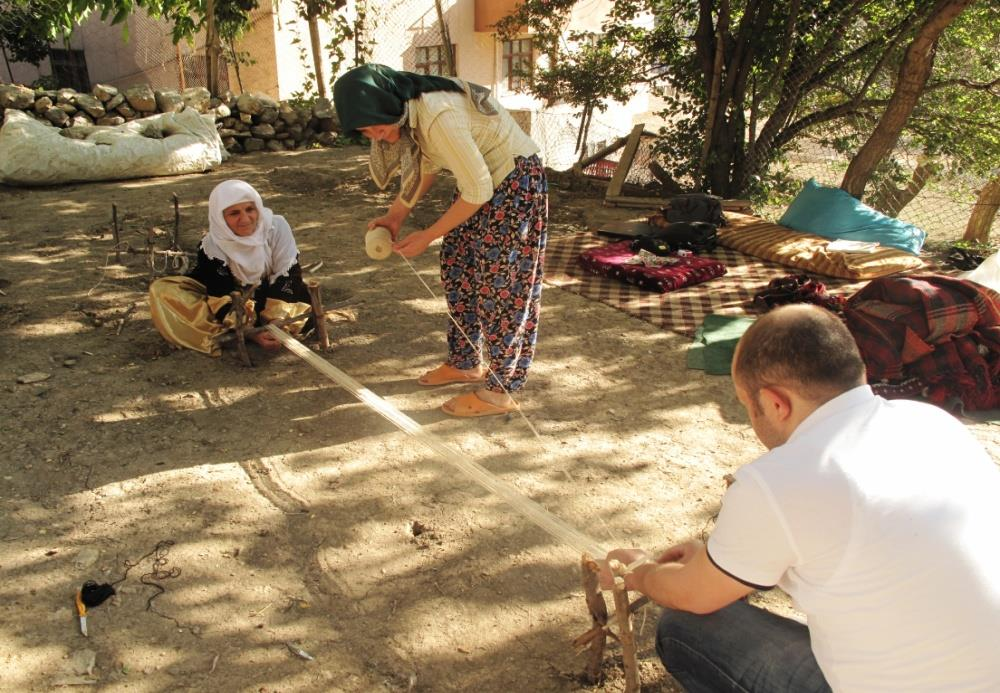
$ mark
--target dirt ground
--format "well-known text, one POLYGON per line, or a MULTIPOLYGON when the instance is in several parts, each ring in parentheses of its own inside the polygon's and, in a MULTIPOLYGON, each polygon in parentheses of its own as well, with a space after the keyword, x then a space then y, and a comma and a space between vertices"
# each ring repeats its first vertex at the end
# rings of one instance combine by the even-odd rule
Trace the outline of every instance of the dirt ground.
MULTIPOLYGON (((100 691, 302 691, 580 691, 584 661, 569 643, 590 626, 580 587, 577 551, 556 541, 290 353, 267 354, 252 346, 256 367, 247 370, 230 350, 220 360, 169 348, 151 326, 146 295, 149 272, 137 254, 115 265, 110 230, 111 204, 125 219, 125 241, 142 248, 148 227, 173 228, 172 192, 181 198, 182 245, 193 250, 205 226, 208 193, 221 179, 243 177, 295 228, 304 264, 317 262, 328 303, 347 300, 357 319, 335 323, 328 360, 450 444, 603 545, 657 548, 705 531, 717 511, 725 475, 762 452, 726 379, 685 369, 686 339, 554 287, 545 291, 537 357, 521 401, 537 437, 520 418, 458 421, 437 410, 460 386, 426 391, 414 379, 444 357, 445 302, 431 296, 399 257, 375 264, 363 254, 362 229, 391 199, 368 183, 362 148, 240 156, 209 174, 31 190, 0 187, 0 429, 0 690, 33 692, 91 680, 100 691), (85 580, 115 582, 119 595, 89 613, 89 639, 78 632, 72 596, 85 580), (49 376, 39 382, 17 383, 33 372, 49 376), (289 643, 315 659, 296 656, 289 643)), ((554 190, 550 233, 564 235, 631 212, 601 208, 599 200, 554 190)), ((652 650, 657 610, 649 607, 638 615, 644 691, 678 691, 652 650)), ((447 201, 450 187, 440 182, 410 224, 428 224, 447 201)), ((617 649, 609 649, 601 691, 624 689, 617 649)), ((414 261, 420 276, 438 291, 435 248, 414 261)), ((970 428, 997 456, 1000 427, 977 423, 970 428)), ((780 594, 764 597, 778 610, 790 609, 780 594)))

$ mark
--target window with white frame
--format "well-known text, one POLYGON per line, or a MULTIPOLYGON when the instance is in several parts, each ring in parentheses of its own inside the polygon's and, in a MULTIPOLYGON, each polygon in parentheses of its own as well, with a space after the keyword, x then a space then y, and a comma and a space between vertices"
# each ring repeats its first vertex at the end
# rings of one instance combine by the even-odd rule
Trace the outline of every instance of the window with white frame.
MULTIPOLYGON (((415 48, 415 56, 414 71, 420 74, 454 76, 449 69, 446 51, 443 44, 415 48)), ((456 46, 452 43, 451 50, 457 73, 457 59, 456 46)))
POLYGON ((528 75, 532 73, 533 63, 533 51, 532 38, 521 38, 502 42, 502 78, 506 80, 508 89, 512 91, 526 91, 528 84, 528 75))

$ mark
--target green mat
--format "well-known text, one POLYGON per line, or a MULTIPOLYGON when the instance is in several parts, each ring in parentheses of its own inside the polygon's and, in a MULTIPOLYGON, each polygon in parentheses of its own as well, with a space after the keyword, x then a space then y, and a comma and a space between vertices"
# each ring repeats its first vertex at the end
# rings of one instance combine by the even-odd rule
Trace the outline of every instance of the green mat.
POLYGON ((687 368, 703 370, 712 375, 729 375, 735 348, 740 338, 756 318, 709 314, 704 320, 701 326, 697 328, 694 339, 687 352, 687 368))

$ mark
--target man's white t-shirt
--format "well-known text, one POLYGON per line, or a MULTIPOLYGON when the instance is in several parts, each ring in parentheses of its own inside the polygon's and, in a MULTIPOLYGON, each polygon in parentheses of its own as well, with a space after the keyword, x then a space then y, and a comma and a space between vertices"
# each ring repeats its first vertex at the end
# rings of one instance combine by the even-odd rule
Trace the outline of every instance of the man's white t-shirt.
POLYGON ((961 423, 935 406, 909 401, 886 401, 862 385, 824 404, 798 426, 788 441, 740 470, 724 498, 717 525, 707 544, 714 565, 741 582, 760 587, 781 586, 807 616, 812 648, 825 677, 835 691, 1000 691, 1000 471, 961 423))

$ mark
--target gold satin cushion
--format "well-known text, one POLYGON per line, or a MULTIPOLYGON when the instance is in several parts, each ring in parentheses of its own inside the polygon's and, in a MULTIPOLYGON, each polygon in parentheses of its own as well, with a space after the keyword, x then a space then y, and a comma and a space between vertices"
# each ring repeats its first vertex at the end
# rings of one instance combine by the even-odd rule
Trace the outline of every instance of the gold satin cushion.
MULTIPOLYGON (((235 314, 230 310, 221 323, 215 319, 216 312, 232 302, 228 295, 218 297, 208 296, 204 285, 191 278, 183 276, 169 276, 155 280, 149 286, 149 298, 152 321, 159 332, 170 343, 216 357, 221 356, 221 349, 214 339, 235 327, 235 314)), ((312 311, 309 304, 299 302, 291 303, 268 298, 261 316, 265 322, 296 316, 312 311)), ((304 320, 284 326, 285 330, 294 335, 300 334, 304 320)), ((254 299, 247 299, 246 304, 248 315, 253 315, 254 299)))

